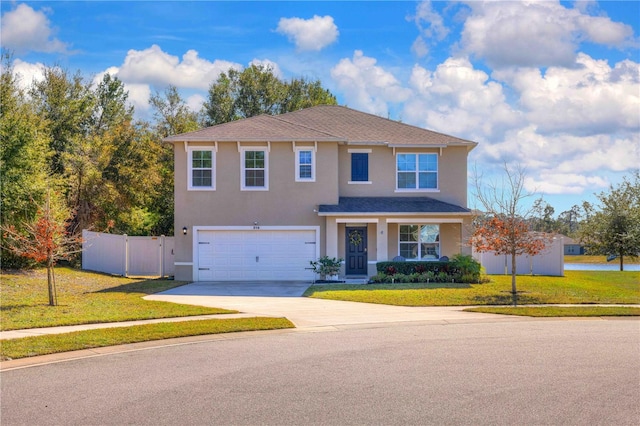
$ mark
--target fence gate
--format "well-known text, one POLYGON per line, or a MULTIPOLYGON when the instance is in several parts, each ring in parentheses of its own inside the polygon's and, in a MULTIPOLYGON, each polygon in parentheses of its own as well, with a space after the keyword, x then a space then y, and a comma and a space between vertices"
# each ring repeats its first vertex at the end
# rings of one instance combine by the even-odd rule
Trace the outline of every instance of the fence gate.
POLYGON ((125 276, 157 276, 162 277, 174 274, 174 237, 159 236, 155 237, 135 237, 94 232, 83 229, 82 269, 125 276))

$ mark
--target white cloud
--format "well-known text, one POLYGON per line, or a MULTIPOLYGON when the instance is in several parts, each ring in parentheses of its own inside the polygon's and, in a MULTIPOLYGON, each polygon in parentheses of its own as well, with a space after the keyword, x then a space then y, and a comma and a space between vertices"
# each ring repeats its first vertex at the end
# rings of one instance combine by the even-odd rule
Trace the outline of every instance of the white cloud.
POLYGON ((541 67, 557 65, 568 66, 574 63, 579 42, 588 41, 613 47, 621 47, 630 42, 633 36, 633 29, 629 26, 601 16, 590 16, 578 8, 568 9, 556 1, 516 2, 485 2, 469 1, 472 12, 465 22, 461 40, 461 47, 467 53, 486 59, 488 63, 496 67, 517 66, 530 67, 541 67))
POLYGON ((0 37, 4 48, 8 48, 18 53, 23 53, 31 51, 48 53, 59 52, 66 53, 68 45, 54 37, 55 29, 51 27, 51 23, 43 10, 37 11, 25 4, 19 4, 14 10, 6 12, 2 17, 0 27, 0 37))
POLYGON ((605 179, 598 176, 588 176, 569 173, 565 174, 557 173, 545 173, 536 178, 528 177, 525 180, 525 189, 530 192, 536 193, 553 194, 581 194, 587 191, 592 191, 607 187, 610 183, 605 179))
POLYGON ((294 42, 297 48, 302 51, 319 51, 337 40, 339 33, 338 29, 331 16, 327 16, 321 17, 314 14, 314 17, 307 20, 295 17, 293 18, 281 18, 278 24, 276 31, 279 33, 287 36, 289 40, 294 42))
POLYGON ((587 55, 579 53, 574 68, 550 67, 543 75, 539 69, 517 69, 494 72, 495 77, 504 80, 518 92, 521 105, 528 121, 536 125, 540 133, 565 132, 587 135, 625 131, 640 131, 640 64, 627 60, 621 62, 611 68, 606 61, 592 59, 587 55))
POLYGON ((14 74, 18 77, 18 83, 21 88, 26 90, 30 88, 34 82, 41 82, 44 78, 44 72, 46 68, 44 64, 40 63, 31 63, 25 62, 19 59, 15 59, 13 63, 14 74))
POLYGON ((216 80, 221 73, 233 68, 242 69, 241 64, 220 60, 210 61, 200 58, 196 50, 189 50, 182 56, 182 60, 178 57, 165 52, 157 45, 153 45, 149 48, 144 50, 129 50, 123 64, 119 67, 118 76, 123 82, 149 84, 162 87, 169 85, 174 85, 179 88, 189 88, 205 90, 216 80))
POLYGON ((412 45, 411 50, 419 57, 424 57, 429 51, 429 41, 433 42, 443 40, 449 33, 449 29, 445 26, 443 17, 433 9, 431 0, 424 0, 417 5, 415 15, 406 18, 414 21, 420 33, 412 45))
POLYGON ((351 107, 379 115, 384 116, 388 114, 387 102, 396 103, 405 101, 410 97, 411 91, 403 86, 392 74, 376 64, 376 59, 364 56, 362 51, 356 49, 352 59, 344 58, 331 70, 331 76, 343 93, 347 104, 351 107))
POLYGON ((491 139, 505 129, 520 123, 522 116, 507 103, 501 84, 490 80, 488 75, 483 71, 475 69, 467 58, 449 58, 432 72, 418 65, 414 66, 410 79, 410 86, 414 91, 413 99, 405 104, 403 116, 408 121, 432 129, 477 140, 491 139))
POLYGON ((206 99, 203 95, 199 94, 194 94, 192 95, 187 97, 186 101, 185 99, 186 104, 190 110, 196 112, 200 111, 206 99))

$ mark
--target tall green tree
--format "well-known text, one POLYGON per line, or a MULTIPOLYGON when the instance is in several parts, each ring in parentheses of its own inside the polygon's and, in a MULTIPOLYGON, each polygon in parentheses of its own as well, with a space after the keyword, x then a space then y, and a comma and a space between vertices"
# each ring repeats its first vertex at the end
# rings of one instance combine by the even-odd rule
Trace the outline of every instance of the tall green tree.
POLYGON ((72 76, 65 70, 58 67, 47 67, 44 71, 44 79, 34 83, 30 91, 30 95, 38 114, 47 120, 47 130, 50 147, 53 152, 50 164, 51 171, 55 174, 61 176, 66 172, 65 154, 69 152, 75 140, 83 138, 88 135, 95 104, 95 100, 89 83, 85 82, 79 72, 72 76))
MULTIPOLYGON (((37 213, 37 205, 44 201, 47 185, 55 186, 55 179, 49 176, 49 162, 51 155, 46 129, 46 120, 39 114, 20 87, 19 76, 15 74, 10 53, 2 52, 2 71, 0 78, 0 226, 14 226, 19 232, 23 231, 23 224, 31 222, 37 213)), ((25 263, 5 249, 4 238, 0 235, 0 245, 2 249, 2 267, 23 267, 25 263)))
POLYGON ((200 126, 198 114, 190 110, 175 86, 170 86, 162 92, 155 92, 149 100, 153 113, 154 123, 152 128, 158 151, 158 169, 160 182, 156 196, 150 201, 150 209, 157 217, 156 225, 152 232, 156 234, 172 235, 174 224, 174 164, 173 147, 169 144, 163 144, 162 139, 168 136, 197 130, 200 126))
POLYGON ((596 196, 600 203, 599 208, 588 214, 586 219, 582 222, 579 233, 580 239, 586 247, 588 253, 618 256, 620 269, 624 271, 624 257, 637 258, 640 254, 640 171, 636 170, 631 177, 625 177, 619 185, 610 187, 608 192, 602 192, 596 196))
POLYGON ((221 74, 215 82, 209 88, 208 99, 203 106, 203 111, 206 125, 214 125, 262 114, 276 115, 322 104, 334 105, 337 103, 336 98, 328 90, 323 88, 319 80, 311 81, 304 78, 295 78, 288 81, 284 81, 275 76, 271 68, 260 65, 252 65, 241 71, 233 69, 221 74))

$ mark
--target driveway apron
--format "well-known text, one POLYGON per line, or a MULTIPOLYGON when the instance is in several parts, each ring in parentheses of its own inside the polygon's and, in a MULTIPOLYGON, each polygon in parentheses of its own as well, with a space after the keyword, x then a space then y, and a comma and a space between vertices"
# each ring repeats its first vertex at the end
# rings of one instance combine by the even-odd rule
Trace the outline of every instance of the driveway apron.
POLYGON ((301 297, 310 284, 299 282, 255 282, 229 283, 197 282, 174 288, 164 292, 146 296, 145 299, 203 306, 233 309, 243 313, 259 316, 285 317, 292 321, 299 328, 400 322, 423 321, 446 323, 489 321, 495 321, 507 318, 490 314, 463 312, 464 307, 405 307, 352 302, 316 299, 301 297))

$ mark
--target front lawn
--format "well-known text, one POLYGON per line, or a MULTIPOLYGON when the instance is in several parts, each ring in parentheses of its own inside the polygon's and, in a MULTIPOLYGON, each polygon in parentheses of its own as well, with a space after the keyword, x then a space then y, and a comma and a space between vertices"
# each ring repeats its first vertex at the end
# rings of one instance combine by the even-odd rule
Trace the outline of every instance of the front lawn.
POLYGON ((252 318, 218 319, 186 321, 171 323, 161 323, 140 325, 128 327, 89 330, 53 335, 46 335, 5 340, 1 340, 0 351, 0 360, 7 360, 70 351, 125 344, 181 337, 246 331, 294 328, 293 324, 285 318, 265 318, 257 317, 252 318))
MULTIPOLYGON (((304 295, 315 298, 406 306, 453 306, 476 305, 509 305, 511 301, 511 277, 503 275, 491 275, 491 282, 482 284, 374 284, 358 286, 350 285, 316 285, 309 288, 304 295)), ((519 304, 640 304, 640 272, 626 271, 565 271, 565 277, 539 276, 529 276, 525 275, 517 277, 517 287, 519 294, 519 304)))
POLYGON ((581 306, 577 307, 551 306, 542 306, 538 307, 524 306, 522 307, 480 307, 463 309, 465 311, 509 315, 537 317, 596 317, 619 316, 640 316, 640 307, 610 306, 581 306))
MULTIPOLYGON (((593 255, 564 255, 564 262, 574 264, 608 264, 619 265, 619 259, 617 258, 611 261, 607 262, 607 256, 593 255)), ((640 264, 640 257, 632 258, 625 255, 624 262, 625 265, 630 264, 640 264)))
POLYGON ((171 280, 133 279, 60 267, 55 269, 56 274, 58 306, 52 307, 48 305, 46 269, 41 269, 30 271, 3 271, 0 283, 0 330, 10 330, 43 327, 112 322, 133 320, 190 316, 208 314, 231 313, 236 312, 223 309, 184 305, 165 302, 143 300, 142 296, 160 292, 186 283, 171 280))

